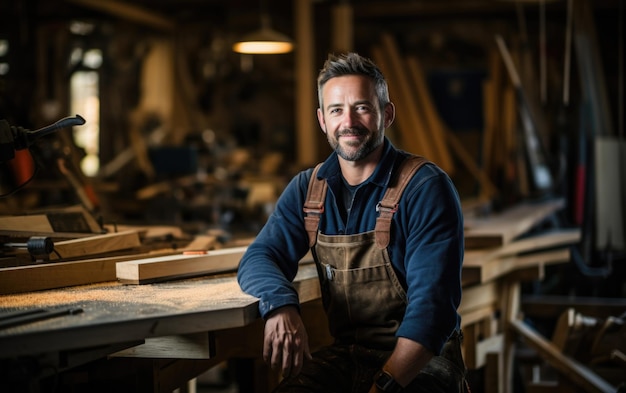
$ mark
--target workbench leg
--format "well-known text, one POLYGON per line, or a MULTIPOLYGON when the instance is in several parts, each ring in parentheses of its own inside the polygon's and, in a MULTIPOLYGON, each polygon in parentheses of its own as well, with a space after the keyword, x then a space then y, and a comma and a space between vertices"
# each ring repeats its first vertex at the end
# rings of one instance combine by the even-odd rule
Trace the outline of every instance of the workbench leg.
POLYGON ((504 295, 504 302, 502 307, 503 327, 503 336, 504 338, 502 356, 503 367, 502 380, 502 392, 507 393, 513 393, 514 358, 515 356, 515 335, 510 325, 510 321, 519 318, 521 294, 520 295, 521 287, 519 281, 509 280, 505 280, 502 287, 502 292, 504 295))
POLYGON ((502 370, 503 366, 502 358, 503 358, 502 354, 493 352, 486 354, 485 374, 484 381, 484 393, 498 393, 502 392, 503 376, 502 370))

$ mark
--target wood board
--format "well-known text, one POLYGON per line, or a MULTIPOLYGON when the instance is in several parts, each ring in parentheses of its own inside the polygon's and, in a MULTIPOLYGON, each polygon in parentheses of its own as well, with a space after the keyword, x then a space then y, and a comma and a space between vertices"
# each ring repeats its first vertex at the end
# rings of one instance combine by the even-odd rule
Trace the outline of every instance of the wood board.
POLYGON ((60 209, 54 209, 44 212, 34 212, 27 214, 0 216, 0 230, 7 232, 14 232, 18 234, 25 232, 54 233, 55 232, 80 233, 101 233, 102 231, 100 227, 93 217, 80 206, 73 206, 60 209))
POLYGON ((208 246, 214 244, 213 237, 209 236, 198 236, 185 247, 176 249, 171 248, 154 250, 143 253, 132 253, 114 256, 96 258, 82 259, 73 261, 41 263, 32 265, 14 267, 0 268, 0 295, 35 291, 104 282, 116 280, 116 263, 131 260, 170 255, 179 255, 186 251, 207 250, 208 246))
POLYGON ((557 263, 563 263, 569 261, 571 253, 568 248, 560 249, 520 256, 514 255, 488 260, 478 265, 472 266, 464 266, 462 273, 462 286, 467 286, 485 283, 506 275, 511 274, 526 268, 535 266, 539 269, 543 269, 545 265, 557 263))
POLYGON ((490 215, 485 217, 469 218, 465 218, 465 245, 466 249, 484 248, 501 246, 507 244, 545 220, 565 206, 563 199, 555 199, 537 203, 523 203, 510 208, 499 213, 490 215))
POLYGON ((479 266, 489 261, 506 256, 532 252, 536 252, 552 248, 576 244, 581 240, 581 231, 577 228, 563 229, 551 231, 532 236, 511 242, 500 247, 477 250, 466 250, 463 265, 464 267, 479 266))
POLYGON ((117 263, 116 268, 116 276, 119 281, 126 284, 142 284, 214 273, 219 272, 235 271, 241 258, 248 247, 237 247, 233 248, 207 251, 200 254, 182 254, 150 258, 117 263))
POLYGON ((0 268, 0 295, 29 292, 110 281, 116 281, 116 263, 132 259, 151 258, 157 255, 166 255, 179 254, 181 251, 165 250, 165 251, 140 254, 132 254, 109 257, 95 258, 64 262, 56 262, 14 267, 0 268))
POLYGON ((109 252, 130 249, 141 246, 141 242, 138 231, 132 230, 127 231, 87 237, 57 242, 54 245, 54 251, 50 256, 50 260, 67 259, 104 254, 109 252))
MULTIPOLYGON (((207 251, 202 254, 183 254, 151 258, 117 263, 116 270, 117 279, 121 282, 127 284, 143 284, 171 280, 216 273, 235 272, 242 257, 248 247, 246 246, 207 251)), ((305 263, 313 260, 309 252, 299 263, 305 263)))

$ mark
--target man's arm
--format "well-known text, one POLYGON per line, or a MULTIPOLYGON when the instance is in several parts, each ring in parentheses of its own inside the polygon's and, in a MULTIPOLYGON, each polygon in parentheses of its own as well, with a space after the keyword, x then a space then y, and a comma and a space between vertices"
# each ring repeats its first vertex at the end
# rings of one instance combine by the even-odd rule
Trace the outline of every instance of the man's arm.
MULTIPOLYGON (((409 339, 403 337, 399 337, 394 350, 382 369, 387 372, 393 377, 395 381, 403 387, 407 386, 419 373, 424 366, 430 361, 433 356, 432 352, 422 345, 409 339)), ((374 384, 370 390, 370 393, 377 393, 378 390, 374 384)))

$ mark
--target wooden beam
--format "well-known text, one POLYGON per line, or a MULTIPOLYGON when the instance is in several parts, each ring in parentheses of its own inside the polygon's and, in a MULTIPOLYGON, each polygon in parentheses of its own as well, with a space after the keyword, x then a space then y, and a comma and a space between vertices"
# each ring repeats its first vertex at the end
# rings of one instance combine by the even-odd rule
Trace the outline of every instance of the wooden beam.
POLYGON ((173 32, 177 25, 169 19, 150 10, 138 6, 123 2, 114 0, 67 0, 70 2, 83 6, 101 11, 135 22, 161 30, 169 32, 173 32))
POLYGON ((513 330, 522 337, 527 344, 539 352, 540 355, 555 369, 565 377, 575 383, 586 392, 613 393, 617 391, 616 387, 611 385, 585 366, 577 361, 561 353, 555 345, 550 342, 522 321, 516 319, 509 322, 513 330))
POLYGON ((321 131, 319 130, 315 110, 318 106, 316 102, 316 92, 314 59, 315 35, 313 23, 314 18, 312 0, 294 0, 294 25, 296 37, 295 65, 296 77, 295 113, 296 117, 297 145, 297 158, 299 167, 313 166, 318 160, 318 138, 321 131))
POLYGON ((482 188, 481 190, 482 198, 480 199, 488 199, 498 194, 499 192, 497 188, 487 174, 478 165, 472 156, 458 138, 450 131, 445 130, 445 134, 446 140, 451 149, 466 167, 469 172, 480 184, 482 188))
POLYGON ((451 175, 454 173, 454 164, 446 140, 446 129, 432 100, 427 84, 422 65, 417 56, 412 55, 406 58, 406 62, 410 81, 414 90, 417 100, 414 110, 421 110, 425 126, 424 132, 427 132, 432 141, 432 145, 436 152, 435 156, 438 160, 437 164, 446 172, 451 175))
POLYGON ((402 148, 412 153, 422 155, 436 163, 439 164, 437 152, 433 147, 427 135, 428 130, 425 129, 423 120, 413 106, 416 102, 416 98, 413 93, 407 73, 406 68, 399 49, 393 37, 389 33, 382 34, 380 47, 373 51, 375 60, 384 70, 385 76, 390 84, 390 95, 395 95, 396 99, 392 100, 397 108, 396 118, 398 119, 401 133, 402 148))
POLYGON ((354 44, 353 8, 352 5, 347 2, 343 2, 332 7, 332 20, 333 24, 332 39, 332 50, 339 53, 345 53, 353 50, 354 44))

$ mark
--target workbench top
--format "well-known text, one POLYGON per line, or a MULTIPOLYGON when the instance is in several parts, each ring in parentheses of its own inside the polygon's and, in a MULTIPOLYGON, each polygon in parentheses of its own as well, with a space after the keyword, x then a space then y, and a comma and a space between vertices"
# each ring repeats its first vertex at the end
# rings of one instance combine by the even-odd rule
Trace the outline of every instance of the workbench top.
MULTIPOLYGON (((0 329, 0 358, 116 343, 130 342, 152 337, 211 331, 244 326, 259 318, 257 299, 242 292, 234 274, 208 276, 146 285, 125 285, 116 281, 12 295, 0 296, 0 314, 31 309, 43 309, 50 311, 83 309, 81 313, 64 315, 12 327, 0 329)), ((313 265, 301 267, 295 283, 303 301, 319 296, 316 271, 313 265)))

